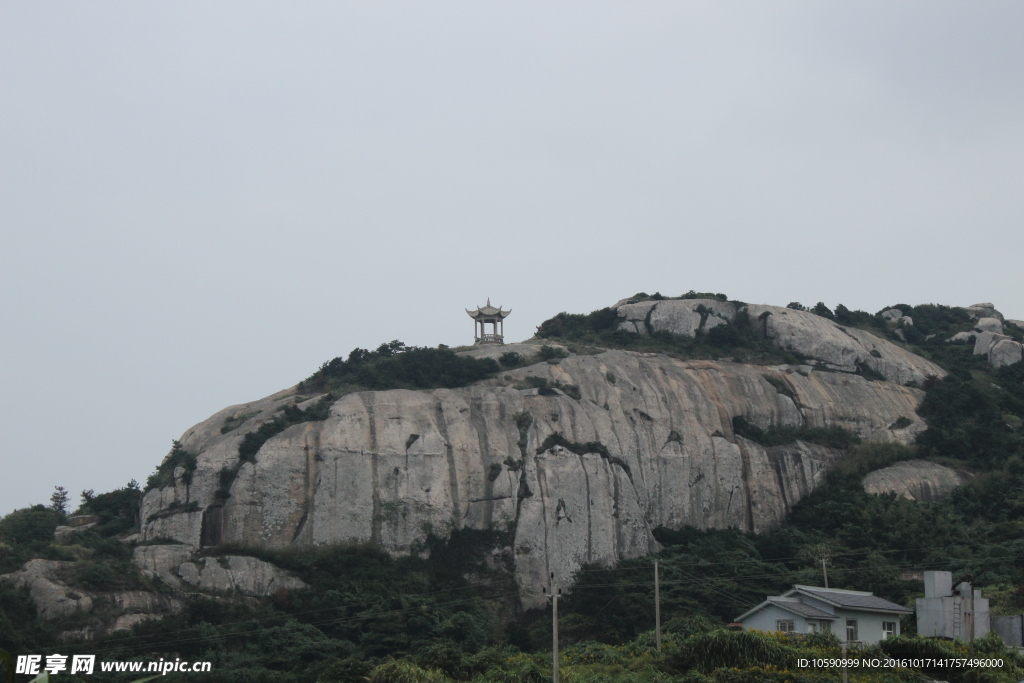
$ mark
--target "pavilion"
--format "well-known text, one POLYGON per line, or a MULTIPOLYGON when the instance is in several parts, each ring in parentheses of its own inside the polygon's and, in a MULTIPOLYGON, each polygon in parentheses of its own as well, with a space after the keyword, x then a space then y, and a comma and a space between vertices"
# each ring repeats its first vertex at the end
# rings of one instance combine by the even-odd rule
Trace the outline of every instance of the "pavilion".
POLYGON ((473 311, 466 309, 467 314, 474 319, 474 343, 478 345, 483 344, 503 344, 503 320, 510 314, 512 310, 504 311, 500 307, 496 308, 491 305, 488 297, 486 305, 473 311), (485 328, 486 323, 492 324, 492 333, 487 335, 485 328))

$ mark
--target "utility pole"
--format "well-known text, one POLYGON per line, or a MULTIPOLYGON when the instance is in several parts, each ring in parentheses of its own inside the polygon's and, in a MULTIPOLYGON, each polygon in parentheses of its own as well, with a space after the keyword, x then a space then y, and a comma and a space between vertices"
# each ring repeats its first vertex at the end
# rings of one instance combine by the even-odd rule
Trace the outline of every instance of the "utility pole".
POLYGON ((975 627, 975 606, 974 595, 973 576, 971 576, 969 584, 970 598, 970 630, 969 635, 971 647, 973 651, 973 642, 975 639, 976 628, 975 627))
POLYGON ((828 589, 828 579, 827 575, 826 562, 825 558, 821 559, 824 581, 824 587, 828 589))
MULTIPOLYGON (((553 642, 552 662, 553 664, 553 683, 559 683, 559 660, 558 611, 558 599, 561 592, 554 579, 554 573, 550 572, 550 595, 552 600, 552 620, 553 642)), ((545 588, 543 589, 546 593, 549 589, 545 588)))
POLYGON ((660 654, 661 648, 661 627, 660 604, 659 562, 655 559, 654 564, 655 592, 655 609, 656 631, 656 649, 660 654))

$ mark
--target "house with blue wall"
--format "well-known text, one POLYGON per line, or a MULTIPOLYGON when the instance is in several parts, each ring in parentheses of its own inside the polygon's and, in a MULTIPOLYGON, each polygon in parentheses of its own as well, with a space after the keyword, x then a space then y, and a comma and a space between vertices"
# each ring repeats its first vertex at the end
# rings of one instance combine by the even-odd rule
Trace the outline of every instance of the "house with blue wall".
POLYGON ((841 640, 856 644, 876 644, 886 638, 900 635, 900 617, 914 611, 905 607, 876 596, 868 592, 795 585, 792 589, 778 596, 771 597, 735 619, 746 629, 800 633, 834 632, 841 640))

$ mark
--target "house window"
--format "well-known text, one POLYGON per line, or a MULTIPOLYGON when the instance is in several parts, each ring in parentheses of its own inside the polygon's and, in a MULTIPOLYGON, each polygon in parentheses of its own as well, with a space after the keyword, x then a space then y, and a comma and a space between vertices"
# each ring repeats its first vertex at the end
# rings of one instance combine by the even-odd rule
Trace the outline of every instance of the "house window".
POLYGON ((831 622, 826 620, 821 620, 821 631, 825 633, 831 633, 831 622))
POLYGON ((882 621, 882 627, 884 638, 890 638, 896 636, 896 622, 882 621))
POLYGON ((807 632, 810 633, 814 633, 818 632, 818 624, 814 622, 808 622, 807 627, 808 627, 807 632))
POLYGON ((846 619, 846 640, 851 642, 859 640, 858 635, 858 625, 856 619, 846 619))
POLYGON ((795 632, 795 627, 794 620, 777 620, 777 630, 783 632, 795 632))

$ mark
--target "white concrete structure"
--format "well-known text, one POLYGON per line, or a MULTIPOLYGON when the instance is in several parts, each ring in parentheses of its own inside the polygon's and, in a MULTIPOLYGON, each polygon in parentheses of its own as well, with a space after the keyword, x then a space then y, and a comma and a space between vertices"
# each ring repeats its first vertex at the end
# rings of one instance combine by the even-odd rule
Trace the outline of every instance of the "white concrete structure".
POLYGON ((973 590, 970 583, 962 582, 954 586, 951 572, 941 571, 925 571, 924 575, 925 597, 916 600, 917 630, 920 635, 930 637, 943 637, 968 641, 986 636, 990 629, 989 601, 982 597, 981 590, 973 590))
POLYGON ((780 596, 770 597, 736 619, 747 629, 807 633, 832 630, 840 639, 853 643, 876 644, 885 638, 900 635, 900 616, 911 613, 912 610, 865 592, 797 585, 780 596))
POLYGON ((1019 648, 1024 647, 1024 616, 1020 615, 1013 615, 1011 616, 999 616, 991 617, 991 629, 996 631, 1002 638, 1007 645, 1019 648))

